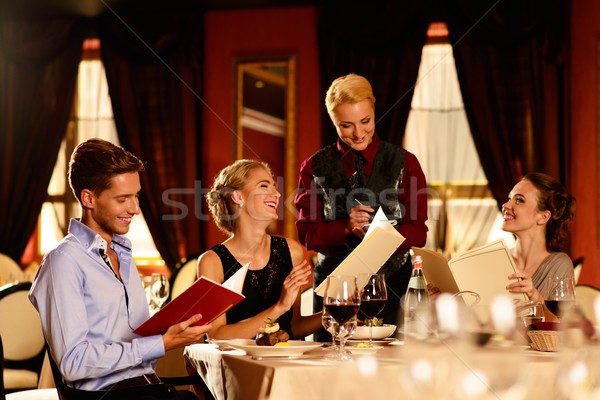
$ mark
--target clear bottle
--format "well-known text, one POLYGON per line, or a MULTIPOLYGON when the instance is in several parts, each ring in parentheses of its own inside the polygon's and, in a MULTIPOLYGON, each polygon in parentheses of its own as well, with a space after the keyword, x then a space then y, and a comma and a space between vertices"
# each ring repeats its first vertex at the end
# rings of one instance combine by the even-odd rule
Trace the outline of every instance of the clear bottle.
POLYGON ((412 273, 404 299, 403 309, 404 311, 404 330, 407 339, 426 340, 430 335, 431 311, 428 291, 422 269, 422 257, 418 255, 414 257, 412 273))

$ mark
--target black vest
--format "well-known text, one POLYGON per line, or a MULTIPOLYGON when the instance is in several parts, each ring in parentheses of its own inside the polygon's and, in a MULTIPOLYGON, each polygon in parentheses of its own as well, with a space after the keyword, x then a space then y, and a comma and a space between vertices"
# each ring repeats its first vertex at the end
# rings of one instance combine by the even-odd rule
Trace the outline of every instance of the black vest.
MULTIPOLYGON (((315 153, 312 164, 315 185, 323 204, 323 221, 329 221, 348 219, 350 209, 356 205, 355 199, 376 209, 381 206, 388 219, 396 219, 399 225, 402 221, 403 208, 398 199, 398 192, 402 187, 402 179, 406 150, 393 144, 381 141, 374 162, 371 174, 368 178, 366 187, 353 189, 349 187, 342 161, 342 155, 338 150, 336 144, 329 145, 315 153)), ((351 234, 347 239, 347 246, 342 246, 334 251, 323 254, 319 253, 315 270, 315 284, 319 283, 360 243, 361 239, 351 234)), ((395 252, 379 271, 383 273, 393 274, 405 263, 406 257, 395 252)))

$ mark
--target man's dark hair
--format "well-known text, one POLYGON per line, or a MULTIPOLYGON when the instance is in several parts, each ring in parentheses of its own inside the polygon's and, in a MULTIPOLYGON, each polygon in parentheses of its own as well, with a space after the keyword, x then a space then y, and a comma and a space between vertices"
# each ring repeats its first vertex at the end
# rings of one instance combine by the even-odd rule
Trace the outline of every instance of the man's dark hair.
POLYGON ((89 189, 97 196, 105 190, 110 188, 111 180, 114 176, 126 173, 131 173, 143 171, 145 167, 143 162, 134 155, 122 148, 102 139, 93 138, 86 141, 77 146, 72 155, 69 165, 68 177, 70 186, 76 198, 81 204, 81 192, 85 189, 89 189))

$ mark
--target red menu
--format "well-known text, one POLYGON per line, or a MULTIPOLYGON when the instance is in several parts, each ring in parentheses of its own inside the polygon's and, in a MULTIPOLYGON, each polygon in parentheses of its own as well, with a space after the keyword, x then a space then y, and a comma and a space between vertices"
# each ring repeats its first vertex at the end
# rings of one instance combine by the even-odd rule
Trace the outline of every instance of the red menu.
POLYGON ((208 324, 245 298, 243 294, 230 289, 205 277, 201 277, 185 291, 175 298, 135 330, 134 333, 143 336, 157 335, 162 334, 172 325, 186 320, 196 314, 202 314, 202 319, 194 325, 203 325, 208 324))

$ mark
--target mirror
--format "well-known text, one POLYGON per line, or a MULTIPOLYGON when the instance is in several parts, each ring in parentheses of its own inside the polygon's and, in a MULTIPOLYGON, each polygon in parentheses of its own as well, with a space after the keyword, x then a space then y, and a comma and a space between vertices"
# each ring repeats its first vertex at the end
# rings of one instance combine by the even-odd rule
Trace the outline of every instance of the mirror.
POLYGON ((279 220, 272 225, 271 233, 296 238, 295 221, 295 208, 293 204, 293 196, 296 189, 298 173, 296 163, 295 88, 295 56, 278 56, 272 57, 245 59, 238 59, 236 63, 236 144, 235 153, 236 159, 246 158, 264 161, 269 164, 276 179, 278 188, 282 195, 279 206, 279 220))

